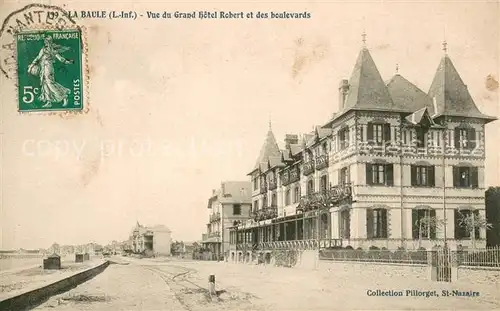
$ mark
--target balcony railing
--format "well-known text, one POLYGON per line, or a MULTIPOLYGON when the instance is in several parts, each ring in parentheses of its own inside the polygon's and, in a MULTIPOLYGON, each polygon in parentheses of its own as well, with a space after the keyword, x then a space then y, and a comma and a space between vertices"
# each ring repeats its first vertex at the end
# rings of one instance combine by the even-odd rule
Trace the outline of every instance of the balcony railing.
POLYGON ((277 184, 276 180, 272 180, 274 181, 269 181, 268 186, 269 190, 273 190, 277 188, 277 184))
POLYGON ((252 212, 252 217, 254 220, 255 221, 259 221, 271 219, 276 218, 278 215, 278 211, 276 207, 266 207, 259 210, 252 212))
POLYGON ((320 170, 325 168, 328 167, 328 155, 324 154, 325 155, 318 156, 316 159, 316 170, 320 170))
POLYGON ((208 237, 210 238, 214 237, 218 237, 220 236, 220 232, 216 231, 218 232, 212 232, 208 233, 208 237))
POLYGON ((263 183, 259 189, 259 193, 262 194, 263 194, 267 192, 267 185, 265 182, 264 185, 263 183))
POLYGON ((210 215, 210 222, 215 222, 220 220, 221 218, 221 216, 219 212, 215 213, 210 215))
POLYGON ((329 208, 334 206, 340 202, 346 200, 351 200, 352 196, 352 189, 350 183, 347 183, 335 186, 334 186, 327 190, 307 195, 301 198, 297 211, 305 212, 322 208, 329 208))
POLYGON ((310 160, 312 161, 305 162, 303 166, 303 172, 304 176, 307 176, 314 172, 314 161, 310 160))
POLYGON ((295 167, 292 168, 285 171, 284 172, 282 176, 282 185, 286 186, 287 185, 289 184, 297 181, 300 180, 300 172, 299 168, 295 166, 295 167))

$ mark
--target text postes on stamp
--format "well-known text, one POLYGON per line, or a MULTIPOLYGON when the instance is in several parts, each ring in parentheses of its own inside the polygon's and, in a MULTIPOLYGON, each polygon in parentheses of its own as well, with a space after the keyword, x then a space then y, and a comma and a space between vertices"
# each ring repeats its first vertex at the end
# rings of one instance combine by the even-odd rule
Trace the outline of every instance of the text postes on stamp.
POLYGON ((20 112, 39 111, 83 110, 83 96, 82 57, 81 32, 77 29, 73 30, 48 30, 28 32, 20 32, 16 34, 18 84, 18 107, 20 112))

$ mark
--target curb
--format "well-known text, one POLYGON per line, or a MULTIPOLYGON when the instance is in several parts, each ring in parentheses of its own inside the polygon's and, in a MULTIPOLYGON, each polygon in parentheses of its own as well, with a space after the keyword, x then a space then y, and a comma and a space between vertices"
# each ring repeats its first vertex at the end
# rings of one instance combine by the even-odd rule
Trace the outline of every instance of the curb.
POLYGON ((110 263, 109 261, 105 261, 105 262, 97 266, 78 273, 53 283, 0 301, 0 310, 8 311, 29 310, 41 304, 47 300, 52 296, 63 293, 91 279, 102 272, 108 267, 110 263))

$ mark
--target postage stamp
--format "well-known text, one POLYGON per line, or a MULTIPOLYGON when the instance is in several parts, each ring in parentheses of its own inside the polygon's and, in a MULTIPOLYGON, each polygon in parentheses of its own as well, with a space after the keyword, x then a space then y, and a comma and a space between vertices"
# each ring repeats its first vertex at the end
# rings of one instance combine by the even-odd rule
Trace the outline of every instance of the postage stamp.
POLYGON ((82 90, 83 77, 82 70, 82 56, 81 33, 77 28, 73 30, 51 30, 16 33, 18 84, 18 108, 20 112, 35 111, 82 110, 84 97, 82 90))
POLYGON ((41 113, 45 114, 70 115, 85 113, 89 112, 89 77, 87 37, 85 27, 79 26, 63 8, 51 5, 37 4, 31 4, 9 14, 3 22, 0 32, 0 70, 4 77, 13 82, 13 95, 17 100, 17 110, 21 113, 34 114, 41 113))

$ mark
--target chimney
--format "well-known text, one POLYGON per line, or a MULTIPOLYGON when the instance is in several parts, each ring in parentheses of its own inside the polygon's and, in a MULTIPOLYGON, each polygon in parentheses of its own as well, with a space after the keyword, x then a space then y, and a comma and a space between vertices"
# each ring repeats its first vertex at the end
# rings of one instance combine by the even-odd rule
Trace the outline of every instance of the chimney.
POLYGON ((285 137, 285 148, 288 149, 289 149, 290 145, 293 144, 298 144, 299 139, 298 135, 294 134, 286 134, 285 137))
POLYGON ((214 189, 212 189, 212 196, 214 196, 216 192, 216 190, 214 189))
POLYGON ((344 79, 343 78, 339 84, 339 110, 341 110, 344 108, 348 93, 349 89, 349 84, 348 80, 344 79))

